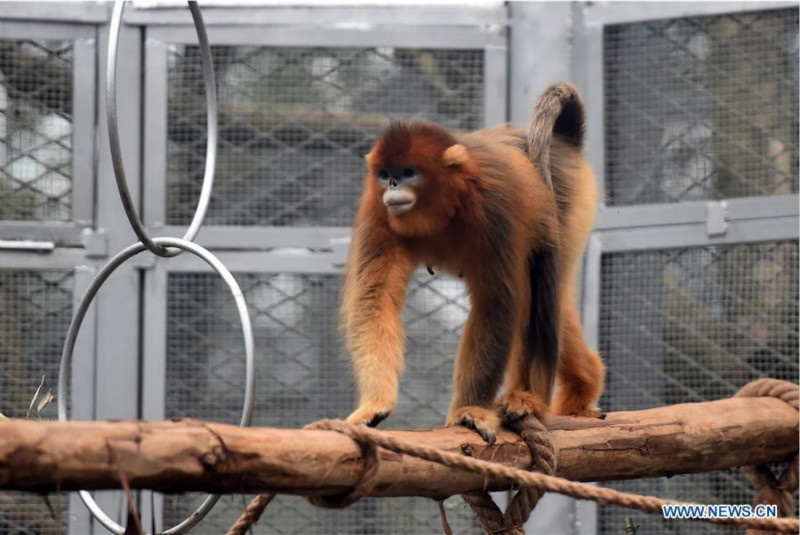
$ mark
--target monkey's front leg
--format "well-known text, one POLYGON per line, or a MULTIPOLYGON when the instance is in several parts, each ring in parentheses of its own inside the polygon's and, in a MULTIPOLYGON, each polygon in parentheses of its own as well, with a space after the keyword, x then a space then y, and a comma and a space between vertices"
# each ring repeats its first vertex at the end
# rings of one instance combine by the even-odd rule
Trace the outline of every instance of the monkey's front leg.
POLYGON ((471 285, 472 307, 466 324, 454 370, 454 392, 447 420, 447 425, 461 425, 476 430, 488 444, 494 444, 500 422, 494 402, 503 378, 512 344, 516 322, 515 315, 514 297, 507 285, 502 283, 488 287, 483 283, 471 285))
POLYGON ((359 281, 348 281, 345 297, 347 339, 358 389, 359 406, 346 420, 352 423, 363 423, 374 427, 388 416, 396 404, 399 376, 404 366, 404 337, 401 316, 407 284, 414 267, 409 259, 402 257, 396 257, 390 261, 380 262, 363 270, 359 281))

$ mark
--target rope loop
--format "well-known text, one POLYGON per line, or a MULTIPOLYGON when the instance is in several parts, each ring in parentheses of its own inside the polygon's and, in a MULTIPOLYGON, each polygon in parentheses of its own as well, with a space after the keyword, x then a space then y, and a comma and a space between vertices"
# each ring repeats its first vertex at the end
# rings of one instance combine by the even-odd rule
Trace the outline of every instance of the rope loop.
POLYGON ((375 486, 380 463, 378 448, 373 442, 357 433, 356 427, 342 420, 325 419, 314 422, 304 427, 304 429, 326 430, 335 431, 351 438, 358 446, 361 452, 362 470, 357 484, 350 490, 341 494, 324 496, 305 496, 309 502, 319 507, 336 509, 348 507, 363 497, 369 495, 375 486))
MULTIPOLYGON (((758 491, 755 502, 759 505, 776 505, 779 517, 791 517, 794 513, 794 505, 793 494, 798 488, 799 473, 798 464, 798 457, 796 454, 777 478, 767 465, 741 467, 741 471, 758 491)), ((800 411, 800 389, 797 385, 787 381, 769 378, 763 378, 751 382, 742 387, 735 397, 773 397, 783 401, 796 410, 800 411)), ((747 530, 747 535, 765 535, 773 532, 752 528, 747 530)))
MULTIPOLYGON (((487 491, 475 491, 461 495, 462 499, 471 507, 485 532, 490 535, 524 535, 524 525, 544 493, 543 489, 535 487, 522 487, 517 491, 504 514, 496 504, 487 491)), ((506 426, 520 436, 530 450, 531 464, 529 470, 551 476, 556 472, 557 457, 554 444, 545 426, 532 415, 507 421, 506 426)))

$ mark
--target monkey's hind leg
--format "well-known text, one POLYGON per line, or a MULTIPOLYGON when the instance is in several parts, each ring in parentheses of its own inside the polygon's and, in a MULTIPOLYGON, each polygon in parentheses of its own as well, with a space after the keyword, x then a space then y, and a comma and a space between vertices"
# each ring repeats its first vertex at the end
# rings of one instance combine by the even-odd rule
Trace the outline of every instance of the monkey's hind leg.
POLYGON ((531 391, 528 383, 531 376, 530 362, 522 354, 521 340, 518 336, 516 340, 509 365, 509 372, 507 390, 498 402, 505 421, 510 421, 523 418, 528 415, 532 415, 541 421, 548 421, 550 416, 548 403, 537 394, 531 391))
POLYGON ((561 348, 558 366, 559 389, 557 390, 553 407, 554 413, 560 415, 571 415, 603 418, 606 414, 595 405, 603 391, 605 367, 599 355, 588 347, 584 339, 575 305, 565 303, 562 307, 562 325, 561 348))

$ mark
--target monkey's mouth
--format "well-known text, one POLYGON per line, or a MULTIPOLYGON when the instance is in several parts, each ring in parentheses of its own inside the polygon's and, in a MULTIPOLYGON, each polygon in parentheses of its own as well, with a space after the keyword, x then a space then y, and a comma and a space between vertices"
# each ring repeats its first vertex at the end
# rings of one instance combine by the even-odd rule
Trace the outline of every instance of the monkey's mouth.
POLYGON ((409 199, 390 199, 386 204, 387 209, 391 215, 400 215, 405 213, 409 211, 414 205, 414 201, 409 199))

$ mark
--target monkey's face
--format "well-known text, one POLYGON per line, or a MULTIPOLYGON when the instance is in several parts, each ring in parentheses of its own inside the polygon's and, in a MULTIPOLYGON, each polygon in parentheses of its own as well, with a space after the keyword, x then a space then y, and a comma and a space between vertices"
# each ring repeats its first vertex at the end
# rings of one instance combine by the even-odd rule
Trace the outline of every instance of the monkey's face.
POLYGON ((415 188, 420 182, 422 177, 418 169, 409 165, 393 165, 380 167, 377 172, 377 179, 380 185, 384 190, 382 197, 384 205, 389 213, 395 216, 399 216, 407 213, 412 210, 417 201, 417 195, 415 188))

